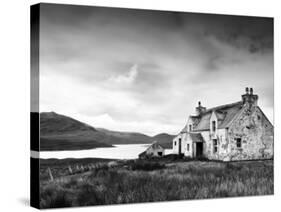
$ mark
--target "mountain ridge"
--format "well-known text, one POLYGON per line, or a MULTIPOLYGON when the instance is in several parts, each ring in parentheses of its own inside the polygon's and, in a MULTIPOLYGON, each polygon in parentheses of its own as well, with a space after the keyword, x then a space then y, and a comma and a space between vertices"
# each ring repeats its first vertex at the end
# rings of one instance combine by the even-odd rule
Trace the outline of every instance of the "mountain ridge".
POLYGON ((172 139, 175 135, 170 135, 166 133, 161 133, 154 136, 149 136, 142 133, 132 132, 122 132, 110 130, 103 128, 96 128, 80 121, 65 115, 59 114, 55 112, 41 112, 40 115, 40 151, 65 150, 75 150, 88 149, 100 147, 111 147, 117 144, 138 144, 151 143, 156 140, 162 145, 166 148, 172 148, 172 139))

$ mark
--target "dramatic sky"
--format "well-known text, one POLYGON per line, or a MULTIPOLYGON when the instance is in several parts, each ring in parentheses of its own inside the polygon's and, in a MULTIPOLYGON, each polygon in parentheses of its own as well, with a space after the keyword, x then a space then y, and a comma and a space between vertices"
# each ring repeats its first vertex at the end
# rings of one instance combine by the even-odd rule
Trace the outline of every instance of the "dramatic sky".
POLYGON ((63 6, 45 4, 41 6, 40 27, 40 111, 53 111, 76 118, 95 127, 101 127, 113 130, 142 132, 151 135, 164 132, 174 134, 178 133, 184 125, 189 115, 193 113, 198 101, 208 108, 220 105, 239 101, 247 86, 253 88, 255 93, 259 95, 258 103, 270 120, 273 121, 273 19, 267 18, 215 15, 142 10, 119 9, 95 7, 63 6))

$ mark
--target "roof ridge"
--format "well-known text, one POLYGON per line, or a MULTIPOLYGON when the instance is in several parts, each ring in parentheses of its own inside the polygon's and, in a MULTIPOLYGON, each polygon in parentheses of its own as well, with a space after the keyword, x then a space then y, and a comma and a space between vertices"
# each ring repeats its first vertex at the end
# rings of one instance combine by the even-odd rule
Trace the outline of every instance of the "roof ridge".
POLYGON ((226 104, 214 107, 208 109, 201 114, 204 114, 210 112, 214 110, 218 110, 225 107, 229 107, 233 106, 237 104, 238 106, 238 104, 242 104, 242 101, 237 101, 237 102, 226 104))
POLYGON ((239 101, 228 104, 226 104, 211 108, 200 114, 201 116, 199 123, 194 127, 194 131, 200 131, 209 130, 210 128, 210 120, 212 112, 213 111, 217 114, 218 122, 219 120, 218 126, 219 124, 218 128, 223 128, 236 116, 234 115, 243 108, 243 103, 242 101, 239 101), (218 114, 222 114, 222 116, 220 115, 218 114))

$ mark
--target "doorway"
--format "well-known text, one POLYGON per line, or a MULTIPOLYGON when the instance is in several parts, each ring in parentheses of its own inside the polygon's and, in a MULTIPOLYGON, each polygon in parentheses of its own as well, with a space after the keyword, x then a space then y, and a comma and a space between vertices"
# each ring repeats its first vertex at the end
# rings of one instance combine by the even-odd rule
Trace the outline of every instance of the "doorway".
POLYGON ((178 153, 180 156, 181 152, 181 138, 179 138, 179 143, 178 148, 179 146, 178 153))
POLYGON ((196 145, 196 157, 200 157, 203 156, 203 142, 197 142, 196 145))

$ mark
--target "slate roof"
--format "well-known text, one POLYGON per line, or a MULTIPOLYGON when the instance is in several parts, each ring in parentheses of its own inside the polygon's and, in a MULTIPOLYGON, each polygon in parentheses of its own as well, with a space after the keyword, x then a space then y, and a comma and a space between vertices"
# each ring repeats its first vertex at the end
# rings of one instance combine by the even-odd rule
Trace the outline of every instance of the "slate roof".
POLYGON ((159 148, 163 148, 164 150, 163 146, 156 141, 154 141, 151 146, 147 147, 150 148, 155 149, 159 148))
POLYGON ((195 142, 203 142, 204 141, 202 136, 201 133, 189 133, 190 136, 192 141, 195 142))
POLYGON ((229 125, 234 119, 242 110, 243 105, 242 101, 238 101, 240 102, 237 102, 220 106, 208 109, 199 116, 196 116, 199 120, 197 125, 193 128, 193 131, 201 131, 210 130, 210 119, 213 111, 214 111, 218 119, 218 128, 221 129, 228 127, 229 125))
POLYGON ((165 149, 163 146, 156 141, 154 141, 146 150, 138 155, 140 157, 141 157, 146 155, 148 150, 152 148, 153 149, 159 149, 159 148, 163 150, 165 149))
POLYGON ((185 125, 185 126, 181 131, 180 133, 187 133, 187 125, 185 125))
POLYGON ((197 125, 199 123, 200 119, 200 117, 198 116, 191 116, 193 115, 189 116, 189 117, 192 121, 193 123, 197 125))
POLYGON ((146 155, 146 151, 145 151, 141 153, 137 156, 140 157, 145 156, 146 155))

